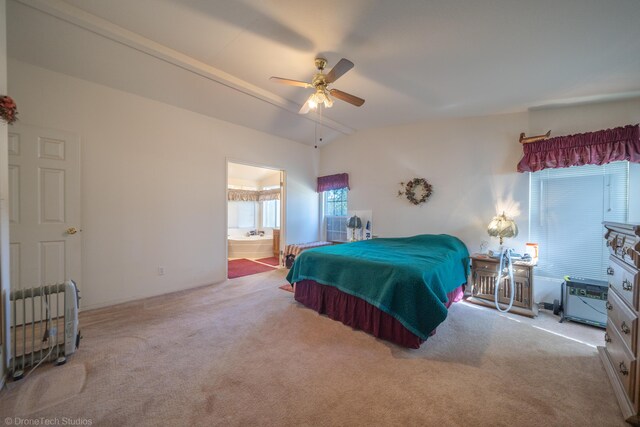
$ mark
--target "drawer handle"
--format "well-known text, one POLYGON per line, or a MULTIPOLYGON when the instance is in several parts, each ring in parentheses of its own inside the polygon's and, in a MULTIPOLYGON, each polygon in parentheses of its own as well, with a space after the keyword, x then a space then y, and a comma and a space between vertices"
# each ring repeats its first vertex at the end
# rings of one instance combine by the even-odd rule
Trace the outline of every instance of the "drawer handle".
POLYGON ((612 267, 607 267, 606 271, 607 275, 613 275, 614 273, 614 271, 612 267))
POLYGON ((623 333, 628 334, 630 333, 630 328, 626 325, 627 324, 623 321, 621 325, 621 331, 622 329, 623 333))
POLYGON ((606 309, 608 310, 612 310, 613 307, 607 300, 606 305, 606 309))
POLYGON ((622 375, 626 375, 625 376, 629 374, 629 372, 624 363, 625 362, 620 362, 619 367, 619 371, 622 375))
POLYGON ((627 291, 631 291, 633 287, 630 281, 626 279, 624 279, 622 285, 623 290, 627 291))
POLYGON ((611 339, 609 335, 607 334, 609 333, 605 333, 604 340, 606 343, 610 343, 611 341, 611 339))

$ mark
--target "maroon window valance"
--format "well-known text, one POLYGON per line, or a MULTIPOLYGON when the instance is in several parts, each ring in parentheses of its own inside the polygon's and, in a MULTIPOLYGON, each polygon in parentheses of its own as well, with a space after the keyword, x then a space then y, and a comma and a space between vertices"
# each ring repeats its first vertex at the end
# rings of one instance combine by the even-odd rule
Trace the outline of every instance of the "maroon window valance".
POLYGON ((319 193, 325 191, 345 188, 349 189, 349 177, 347 173, 343 173, 341 174, 337 174, 319 177, 317 179, 317 192, 319 193))
POLYGON ((640 137, 639 124, 592 132, 557 137, 535 142, 523 144, 524 155, 517 167, 518 172, 533 172, 549 168, 559 168, 591 164, 596 165, 601 165, 615 161, 627 160, 631 162, 640 163, 640 137))

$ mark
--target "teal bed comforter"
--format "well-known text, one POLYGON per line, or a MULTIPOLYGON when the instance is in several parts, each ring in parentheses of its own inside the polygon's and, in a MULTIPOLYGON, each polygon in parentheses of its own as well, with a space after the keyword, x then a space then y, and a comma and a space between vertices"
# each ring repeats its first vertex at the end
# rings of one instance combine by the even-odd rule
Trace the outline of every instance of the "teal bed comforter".
POLYGON ((313 280, 321 284, 335 287, 344 292, 362 299, 397 319, 411 332, 425 341, 429 335, 447 316, 447 294, 466 282, 469 271, 469 254, 465 244, 454 236, 443 235, 420 235, 404 238, 382 238, 310 249, 303 252, 297 257, 286 279, 292 284, 305 279, 313 280))

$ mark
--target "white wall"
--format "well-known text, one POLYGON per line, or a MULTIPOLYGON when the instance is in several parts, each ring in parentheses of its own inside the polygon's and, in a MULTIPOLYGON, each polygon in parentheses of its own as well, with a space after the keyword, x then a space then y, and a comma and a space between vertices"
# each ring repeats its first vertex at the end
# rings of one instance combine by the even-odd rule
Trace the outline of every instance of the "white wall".
MULTIPOLYGON (((516 166, 522 155, 522 149, 518 141, 519 132, 534 136, 551 129, 554 136, 596 130, 640 122, 640 99, 623 101, 579 106, 535 110, 524 113, 471 118, 443 120, 363 131, 337 140, 321 149, 320 164, 321 175, 345 172, 350 174, 349 210, 372 209, 374 221, 374 234, 384 237, 413 235, 423 233, 447 233, 461 238, 472 252, 478 251, 481 241, 490 241, 492 247, 498 247, 497 239, 488 238, 486 228, 492 216, 504 210, 515 218, 521 235, 508 241, 508 245, 522 251, 528 238, 529 176, 516 172, 516 166), (425 177, 434 187, 434 194, 425 205, 413 206, 404 198, 395 196, 401 187, 398 183, 416 177, 425 177)), ((630 189, 630 221, 640 222, 640 165, 635 164, 631 166, 630 189)), ((558 283, 548 282, 536 277, 535 290, 535 301, 552 301, 560 296, 558 283)))
POLYGON ((287 170, 287 242, 308 241, 318 239, 318 198, 314 188, 319 164, 317 151, 310 147, 127 93, 36 67, 14 60, 9 60, 9 86, 20 107, 20 118, 23 123, 75 132, 81 137, 83 243, 82 278, 79 282, 85 309, 225 280, 226 264, 226 160, 267 165, 287 170), (158 266, 164 266, 165 276, 157 276, 158 266))
POLYGON ((228 180, 228 185, 231 186, 245 187, 252 188, 258 188, 258 182, 250 179, 234 178, 229 177, 228 180))
MULTIPOLYGON (((444 120, 363 131, 335 141, 321 149, 321 175, 348 172, 350 180, 349 210, 372 210, 375 234, 381 237, 404 236, 426 233, 448 233, 461 238, 471 251, 478 251, 482 241, 491 241, 485 229, 492 217, 503 210, 515 217, 523 233, 509 244, 523 247, 526 240, 528 201, 528 179, 526 175, 515 173, 521 150, 517 135, 527 128, 527 115, 522 113, 501 116, 444 120), (405 198, 396 196, 402 182, 416 177, 423 177, 433 185, 433 195, 424 205, 414 206, 405 198)), ((497 239, 492 239, 492 247, 498 247, 497 239)))
MULTIPOLYGON (((7 124, 0 120, 0 245, 0 303, 4 304, 0 309, 0 323, 5 329, 0 331, 0 386, 4 383, 5 371, 8 361, 8 347, 5 346, 4 337, 9 336, 9 321, 7 316, 9 312, 9 292, 10 288, 9 261, 9 234, 8 211, 8 133, 7 124)), ((7 64, 6 41, 6 0, 0 0, 0 94, 7 94, 7 64)))
POLYGON ((261 188, 273 186, 279 186, 280 184, 280 174, 278 173, 279 174, 274 174, 263 179, 259 182, 259 187, 261 188))

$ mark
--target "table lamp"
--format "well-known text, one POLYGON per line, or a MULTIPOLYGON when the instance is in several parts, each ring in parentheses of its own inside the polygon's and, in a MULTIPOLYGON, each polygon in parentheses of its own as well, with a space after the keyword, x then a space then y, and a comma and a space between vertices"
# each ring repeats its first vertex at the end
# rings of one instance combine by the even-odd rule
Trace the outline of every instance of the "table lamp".
POLYGON ((357 240, 356 237, 356 230, 362 229, 362 222, 360 218, 358 216, 354 215, 354 216, 350 217, 348 221, 347 228, 352 230, 352 236, 351 241, 353 241, 357 240))
POLYGON ((489 224, 487 231, 490 236, 499 238, 500 245, 502 246, 504 237, 509 238, 518 236, 518 229, 516 224, 514 220, 506 216, 504 212, 502 214, 494 217, 489 224))

